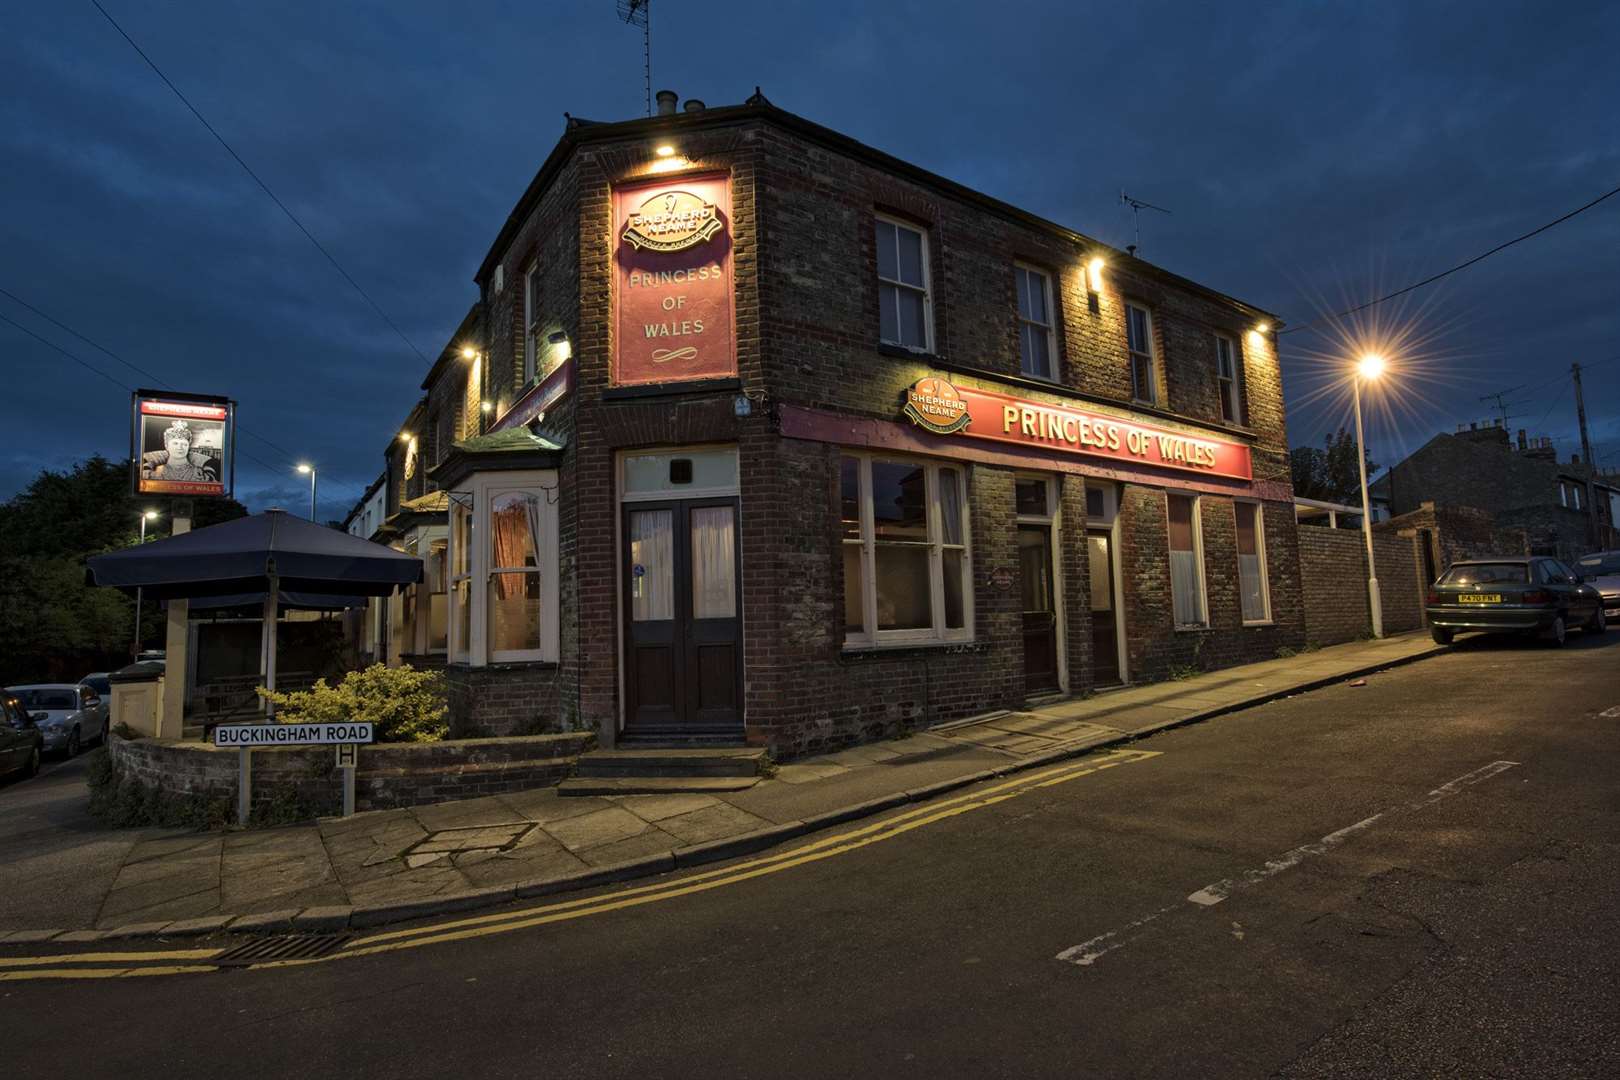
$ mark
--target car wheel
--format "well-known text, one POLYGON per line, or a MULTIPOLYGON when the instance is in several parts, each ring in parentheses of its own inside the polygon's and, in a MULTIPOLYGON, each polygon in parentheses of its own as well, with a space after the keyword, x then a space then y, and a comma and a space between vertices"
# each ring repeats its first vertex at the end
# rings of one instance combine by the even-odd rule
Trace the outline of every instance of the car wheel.
POLYGON ((36 775, 39 771, 41 760, 40 749, 36 746, 31 748, 29 757, 24 767, 22 775, 26 778, 30 778, 36 775))
POLYGON ((72 759, 80 753, 81 747, 80 733, 78 728, 74 728, 70 733, 66 745, 65 754, 68 759, 72 759))
POLYGON ((1450 629, 1435 627, 1431 627, 1431 635, 1432 639, 1436 644, 1443 645, 1448 645, 1452 644, 1454 637, 1454 631, 1450 629))
POLYGON ((1557 615, 1546 633, 1545 640, 1554 647, 1561 646, 1565 643, 1567 633, 1565 621, 1562 615, 1557 615))
POLYGON ((1606 611, 1599 605, 1593 616, 1583 628, 1585 632, 1595 634, 1603 634, 1607 628, 1606 611))

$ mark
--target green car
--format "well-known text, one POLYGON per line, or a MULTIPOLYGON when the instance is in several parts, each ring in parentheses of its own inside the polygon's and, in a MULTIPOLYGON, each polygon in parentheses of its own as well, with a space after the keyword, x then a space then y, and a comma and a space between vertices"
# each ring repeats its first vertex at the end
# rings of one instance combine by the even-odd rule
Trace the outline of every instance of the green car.
POLYGON ((1549 557, 1503 557, 1456 562, 1430 587, 1426 609, 1434 642, 1449 645, 1458 631, 1535 633, 1554 645, 1562 645, 1568 628, 1575 625, 1590 633, 1602 633, 1607 627, 1601 594, 1565 565, 1549 557))

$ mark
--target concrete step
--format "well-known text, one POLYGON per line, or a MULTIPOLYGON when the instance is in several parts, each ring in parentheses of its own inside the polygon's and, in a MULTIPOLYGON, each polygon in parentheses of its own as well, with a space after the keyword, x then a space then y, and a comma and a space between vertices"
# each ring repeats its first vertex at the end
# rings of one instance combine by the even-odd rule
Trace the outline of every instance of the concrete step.
POLYGON ((581 756, 576 763, 575 776, 580 778, 731 777, 757 777, 767 753, 761 748, 650 748, 644 749, 595 751, 581 756))
POLYGON ((721 793, 745 790, 758 782, 760 777, 703 776, 693 777, 666 776, 662 777, 575 777, 562 781, 557 787, 558 796, 591 796, 693 793, 721 793))

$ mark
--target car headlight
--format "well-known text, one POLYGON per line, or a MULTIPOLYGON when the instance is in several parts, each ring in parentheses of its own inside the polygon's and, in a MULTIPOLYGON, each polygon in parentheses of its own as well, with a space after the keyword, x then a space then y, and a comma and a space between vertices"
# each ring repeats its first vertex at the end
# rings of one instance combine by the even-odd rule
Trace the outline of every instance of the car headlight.
POLYGON ((45 730, 50 733, 55 734, 61 734, 66 732, 67 726, 63 721, 54 721, 47 724, 45 730))

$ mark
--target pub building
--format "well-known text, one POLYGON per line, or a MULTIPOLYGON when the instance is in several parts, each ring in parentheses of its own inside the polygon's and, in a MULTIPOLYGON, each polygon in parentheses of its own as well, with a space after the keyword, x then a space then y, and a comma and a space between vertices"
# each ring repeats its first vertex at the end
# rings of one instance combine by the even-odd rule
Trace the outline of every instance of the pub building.
POLYGON ((692 743, 764 747, 782 759, 1045 700, 1272 657, 1305 641, 1275 316, 777 108, 757 92, 742 105, 710 108, 663 91, 657 116, 608 124, 572 119, 496 236, 476 276, 479 298, 423 384, 425 395, 388 451, 387 518, 377 536, 418 550, 431 565, 415 595, 395 599, 379 658, 445 666, 455 734, 595 730, 603 747, 692 743))

